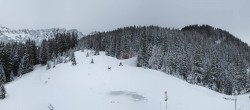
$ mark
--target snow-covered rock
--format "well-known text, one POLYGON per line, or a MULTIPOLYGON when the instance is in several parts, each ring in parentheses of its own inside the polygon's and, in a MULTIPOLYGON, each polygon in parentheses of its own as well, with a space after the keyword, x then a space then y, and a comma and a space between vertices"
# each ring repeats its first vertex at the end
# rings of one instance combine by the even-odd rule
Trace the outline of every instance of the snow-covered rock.
POLYGON ((221 42, 221 40, 217 40, 216 42, 215 40, 216 44, 220 44, 221 42))

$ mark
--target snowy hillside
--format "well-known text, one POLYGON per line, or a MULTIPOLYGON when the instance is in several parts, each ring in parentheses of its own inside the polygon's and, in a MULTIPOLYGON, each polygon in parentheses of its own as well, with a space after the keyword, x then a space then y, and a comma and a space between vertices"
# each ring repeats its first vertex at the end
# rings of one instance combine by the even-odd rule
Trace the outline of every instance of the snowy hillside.
POLYGON ((6 27, 0 25, 0 41, 6 42, 15 41, 20 42, 24 42, 29 39, 36 41, 39 45, 43 39, 49 39, 54 38, 55 34, 60 33, 78 33, 79 38, 83 37, 83 34, 77 30, 75 29, 68 30, 64 29, 56 28, 47 29, 35 30, 24 29, 18 30, 12 30, 6 27))
MULTIPOLYGON (((77 62, 77 66, 72 66, 71 63, 60 64, 50 70, 46 70, 45 67, 37 66, 34 71, 25 75, 21 78, 14 81, 6 85, 7 93, 8 93, 6 99, 0 101, 0 110, 49 110, 48 106, 51 104, 54 108, 54 110, 166 110, 166 104, 164 100, 164 92, 168 90, 168 101, 167 110, 234 110, 234 101, 223 99, 226 98, 233 98, 235 97, 220 94, 200 86, 192 85, 182 80, 158 71, 140 68, 136 68, 136 58, 125 60, 118 60, 114 58, 106 56, 102 53, 98 56, 85 57, 87 52, 81 52, 79 51, 75 53, 77 62), (90 64, 91 58, 94 58, 94 64, 90 64), (123 66, 118 66, 120 62, 123 62, 123 66), (110 66, 112 70, 107 70, 108 66, 110 66)), ((250 102, 249 95, 238 96, 237 109, 244 110, 250 110, 250 102)))

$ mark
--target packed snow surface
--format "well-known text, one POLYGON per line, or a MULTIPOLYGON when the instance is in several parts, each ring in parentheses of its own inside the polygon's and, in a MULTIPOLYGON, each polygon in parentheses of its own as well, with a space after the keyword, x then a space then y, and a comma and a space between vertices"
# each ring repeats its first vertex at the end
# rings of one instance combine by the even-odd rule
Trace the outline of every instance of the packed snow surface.
MULTIPOLYGON (((136 58, 132 58, 127 60, 118 60, 114 58, 106 56, 102 53, 98 56, 94 56, 86 57, 87 50, 83 52, 79 51, 75 52, 76 56, 77 64, 76 66, 72 66, 71 62, 67 63, 59 64, 47 71, 45 66, 36 66, 35 70, 32 72, 22 76, 22 78, 18 78, 13 82, 6 84, 7 95, 6 99, 0 101, 0 110, 49 110, 50 105, 56 110, 166 110, 166 105, 168 110, 234 110, 234 97, 214 92, 206 88, 190 84, 182 80, 158 71, 136 67, 136 58), (166 90, 168 95, 167 106, 165 100, 165 92, 166 90), (94 64, 89 63, 93 57, 94 61, 94 64), (118 66, 121 61, 124 66, 118 66), (111 70, 107 69, 111 66, 111 70)), ((250 110, 250 103, 249 94, 247 95, 243 95, 237 96, 237 110, 250 110)))

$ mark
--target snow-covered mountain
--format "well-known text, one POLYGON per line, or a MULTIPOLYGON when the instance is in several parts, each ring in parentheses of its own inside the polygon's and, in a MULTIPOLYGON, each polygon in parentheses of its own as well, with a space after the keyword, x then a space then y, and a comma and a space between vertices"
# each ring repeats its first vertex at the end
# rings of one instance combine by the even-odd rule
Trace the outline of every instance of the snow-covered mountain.
MULTIPOLYGON (((158 71, 136 67, 136 58, 133 58, 125 60, 118 60, 112 57, 105 56, 105 53, 101 52, 99 56, 95 56, 85 57, 87 53, 86 49, 83 53, 79 51, 75 53, 77 64, 78 65, 72 66, 71 62, 67 63, 59 64, 54 68, 47 70, 45 66, 37 66, 34 71, 28 73, 12 82, 6 84, 7 97, 0 101, 0 110, 48 110, 53 106, 54 110, 230 110, 234 110, 234 96, 232 96, 221 94, 200 86, 190 84, 182 80, 158 71), (164 93, 166 90, 168 95, 167 108, 166 105, 164 93), (93 57, 94 61, 94 64, 89 63, 93 57), (118 66, 121 61, 124 66, 118 66), (111 67, 110 71, 107 67, 111 67)), ((250 110, 250 104, 249 94, 237 96, 237 110, 250 110)))
POLYGON ((20 42, 24 42, 29 39, 36 41, 39 45, 43 39, 47 39, 54 38, 55 34, 60 33, 78 33, 79 38, 83 37, 84 35, 82 33, 75 29, 68 30, 61 28, 42 29, 36 30, 23 29, 17 30, 13 30, 8 28, 1 25, 0 26, 0 42, 11 42, 15 41, 20 42))

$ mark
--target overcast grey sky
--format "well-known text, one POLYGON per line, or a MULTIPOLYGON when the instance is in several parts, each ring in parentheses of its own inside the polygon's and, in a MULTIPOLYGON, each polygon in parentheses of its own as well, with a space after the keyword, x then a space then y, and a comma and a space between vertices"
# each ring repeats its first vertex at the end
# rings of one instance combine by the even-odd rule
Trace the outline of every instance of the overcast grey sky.
POLYGON ((250 0, 0 0, 0 24, 7 27, 15 29, 27 28, 32 29, 40 29, 58 27, 69 29, 73 28, 77 29, 85 34, 87 34, 93 31, 101 31, 112 30, 121 27, 133 25, 157 25, 165 27, 170 27, 181 28, 190 24, 208 24, 215 27, 221 28, 228 31, 237 37, 250 44, 250 0))

